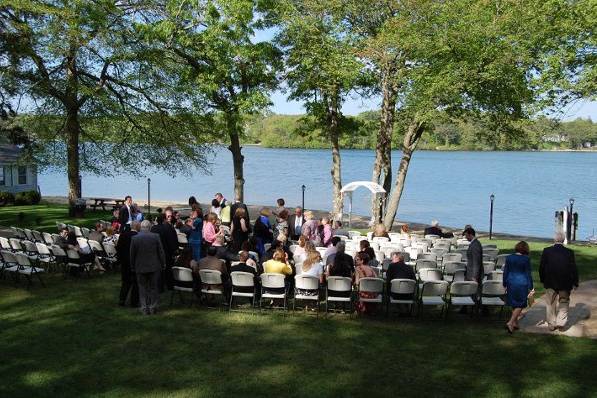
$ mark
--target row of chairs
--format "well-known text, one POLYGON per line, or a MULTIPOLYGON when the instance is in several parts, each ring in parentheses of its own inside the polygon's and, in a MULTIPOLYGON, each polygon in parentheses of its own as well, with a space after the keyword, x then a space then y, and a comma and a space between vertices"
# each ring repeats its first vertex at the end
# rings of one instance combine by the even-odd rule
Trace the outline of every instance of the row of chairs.
MULTIPOLYGON (((425 306, 439 306, 443 315, 452 306, 499 306, 501 311, 505 305, 503 298, 505 291, 501 281, 487 280, 483 282, 478 300, 474 299, 480 289, 476 281, 455 281, 450 283, 444 280, 428 280, 419 285, 416 281, 408 279, 395 279, 390 282, 390 296, 386 295, 385 282, 382 278, 361 278, 354 292, 351 278, 332 276, 327 278, 325 289, 325 309, 328 313, 330 304, 348 305, 351 312, 355 302, 375 303, 381 306, 386 305, 386 312, 393 305, 409 305, 411 314, 415 307, 419 308, 419 315, 425 306), (395 299, 392 294, 411 296, 411 298, 395 299)), ((262 309, 264 301, 279 300, 283 303, 282 309, 287 310, 289 298, 295 310, 297 302, 312 302, 318 311, 322 301, 322 288, 317 277, 302 275, 295 276, 294 292, 288 292, 284 275, 279 274, 265 273, 260 275, 261 294, 257 295, 257 287, 253 274, 244 272, 232 272, 229 309, 233 308, 235 299, 249 299, 253 307, 257 306, 256 301, 259 297, 258 306, 262 309)), ((202 286, 200 292, 203 297, 216 296, 223 300, 225 295, 222 285, 221 272, 213 270, 199 270, 202 286)), ((194 281, 190 268, 172 267, 175 284, 171 299, 172 303, 175 292, 194 292, 193 288, 188 286, 194 281), (176 282, 183 282, 182 286, 176 282)))

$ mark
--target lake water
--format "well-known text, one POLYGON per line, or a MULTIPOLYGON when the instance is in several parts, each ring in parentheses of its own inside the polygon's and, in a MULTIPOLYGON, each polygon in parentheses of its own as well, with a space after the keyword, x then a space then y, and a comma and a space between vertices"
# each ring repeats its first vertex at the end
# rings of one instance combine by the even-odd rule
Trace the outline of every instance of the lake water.
MULTIPOLYGON (((593 234, 593 228, 597 228, 597 153, 561 152, 449 152, 417 151, 413 156, 405 188, 398 212, 398 219, 426 223, 436 218, 444 225, 459 227, 469 223, 481 230, 489 230, 489 195, 495 193, 494 216, 494 231, 499 232, 544 237, 552 236, 554 229, 554 212, 567 204, 570 197, 576 198, 574 208, 579 214, 580 227, 577 236, 581 240, 593 234)), ((306 208, 331 210, 331 150, 272 149, 246 146, 243 151, 245 158, 245 202, 251 204, 264 204, 275 206, 276 197, 284 197, 288 206, 301 205, 301 184, 306 184, 305 203, 306 208)), ((214 192, 223 192, 227 198, 233 198, 233 171, 230 151, 223 149, 215 150, 211 175, 206 175, 197 170, 186 176, 171 177, 164 174, 151 173, 152 199, 184 202, 193 194, 202 204, 212 200, 214 192)), ((83 196, 122 197, 129 193, 139 203, 146 203, 147 191, 146 179, 134 177, 124 174, 112 179, 83 174, 83 196)), ((370 179, 374 155, 372 150, 343 150, 342 155, 342 180, 344 184, 353 181, 370 179)), ((38 180, 43 195, 67 195, 67 181, 64 173, 43 173, 38 180)), ((370 214, 370 201, 368 191, 362 189, 354 193, 353 210, 355 214, 370 214)), ((393 152, 394 171, 400 158, 400 152, 393 152)), ((346 200, 345 211, 349 208, 346 200)))

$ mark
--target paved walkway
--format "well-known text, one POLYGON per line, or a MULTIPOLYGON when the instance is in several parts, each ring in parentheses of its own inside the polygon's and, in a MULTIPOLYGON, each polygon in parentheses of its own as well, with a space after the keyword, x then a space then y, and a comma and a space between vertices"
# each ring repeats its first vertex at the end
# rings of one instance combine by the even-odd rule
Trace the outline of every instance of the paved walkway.
POLYGON ((580 283, 579 288, 572 292, 570 306, 568 323, 564 331, 549 331, 547 323, 545 321, 545 303, 542 296, 536 302, 526 313, 519 323, 522 332, 563 335, 573 337, 589 337, 597 340, 597 280, 591 280, 580 283), (590 314, 594 314, 592 318, 590 314))

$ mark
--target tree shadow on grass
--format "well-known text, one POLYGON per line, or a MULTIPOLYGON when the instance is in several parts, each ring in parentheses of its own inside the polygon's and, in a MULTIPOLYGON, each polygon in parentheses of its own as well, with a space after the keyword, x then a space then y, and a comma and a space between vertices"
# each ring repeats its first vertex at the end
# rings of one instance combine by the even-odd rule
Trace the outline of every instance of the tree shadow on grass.
POLYGON ((363 319, 331 319, 296 316, 234 314, 175 305, 156 316, 143 316, 133 309, 115 307, 118 277, 107 277, 61 284, 46 289, 39 289, 13 300, 2 299, 9 288, 0 290, 0 382, 0 396, 13 397, 58 396, 64 397, 109 396, 266 396, 329 396, 512 396, 590 396, 596 389, 593 373, 597 356, 595 341, 547 336, 507 335, 496 322, 471 321, 467 319, 390 321, 363 319))

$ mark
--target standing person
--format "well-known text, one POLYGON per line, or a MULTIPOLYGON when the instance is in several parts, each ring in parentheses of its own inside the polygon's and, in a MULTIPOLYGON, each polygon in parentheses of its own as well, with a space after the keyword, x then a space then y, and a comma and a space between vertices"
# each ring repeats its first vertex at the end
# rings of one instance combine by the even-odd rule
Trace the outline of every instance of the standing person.
POLYGON ((563 233, 558 232, 555 236, 555 245, 544 249, 541 257, 539 271, 540 279, 546 290, 545 296, 546 308, 546 319, 550 330, 553 331, 557 329, 563 330, 567 322, 570 297, 571 291, 579 285, 577 268, 575 260, 575 255, 573 251, 563 246, 564 238, 563 233))
POLYGON ((192 229, 188 239, 192 252, 192 257, 194 261, 199 261, 201 257, 202 234, 203 224, 203 215, 201 207, 196 206, 193 211, 191 215, 192 223, 192 229))
POLYGON ((166 261, 166 265, 163 278, 160 282, 160 290, 163 291, 164 282, 169 291, 173 289, 173 282, 171 269, 174 263, 174 257, 178 249, 178 238, 177 233, 174 227, 171 223, 174 219, 173 212, 169 207, 163 214, 157 217, 157 224, 151 227, 151 232, 158 234, 162 243, 162 247, 165 254, 166 261))
POLYGON ((194 196, 190 196, 188 200, 188 204, 191 209, 193 209, 196 207, 194 206, 199 206, 199 204, 197 200, 194 196))
POLYGON ((505 326, 510 335, 516 329, 518 329, 518 318, 523 310, 527 305, 527 299, 530 293, 533 292, 533 283, 531 273, 531 265, 529 256, 529 245, 524 241, 519 241, 515 247, 515 254, 509 255, 506 259, 503 272, 503 285, 506 289, 508 305, 512 307, 512 314, 510 319, 505 326))
POLYGON ((147 315, 156 313, 159 302, 159 283, 161 271, 166 267, 166 260, 160 237, 156 234, 150 232, 151 226, 151 222, 146 220, 141 223, 140 232, 131 238, 130 258, 131 270, 136 274, 139 291, 139 296, 142 313, 147 315))
POLYGON ((288 236, 288 221, 289 214, 288 210, 284 209, 277 214, 276 223, 274 233, 274 240, 278 235, 282 234, 288 236))
POLYGON ((328 247, 331 246, 331 242, 333 234, 333 230, 328 217, 323 217, 321 220, 321 237, 320 235, 321 242, 324 247, 328 247))
POLYGON ((206 249, 213 244, 218 234, 218 229, 216 226, 218 219, 217 215, 213 213, 209 213, 205 219, 204 219, 202 232, 203 242, 203 249, 206 249))
MULTIPOLYGON (((480 293, 482 286, 482 281, 484 273, 483 260, 483 251, 482 246, 476 237, 476 232, 472 227, 468 226, 463 233, 466 239, 470 242, 467 250, 466 261, 466 267, 465 278, 469 281, 474 281, 478 283, 478 290, 480 293)), ((462 306, 459 313, 467 313, 467 306, 462 306)), ((483 305, 482 310, 485 315, 488 313, 488 308, 483 305)), ((477 301, 478 293, 473 299, 473 300, 477 301)))
POLYGON ((302 227, 301 234, 305 236, 308 240, 312 241, 317 247, 321 242, 319 238, 318 232, 319 220, 313 219, 314 215, 311 211, 306 211, 304 214, 305 222, 302 227))
POLYGON ((132 307, 139 307, 139 292, 135 273, 132 271, 131 264, 130 251, 132 238, 137 235, 140 229, 140 223, 135 221, 131 225, 131 229, 121 233, 116 246, 117 256, 121 269, 121 286, 119 300, 119 305, 124 307, 130 291, 130 303, 132 307))
POLYGON ((285 201, 283 198, 279 198, 276 202, 277 203, 277 207, 272 211, 273 215, 277 217, 276 221, 279 222, 280 222, 279 216, 281 212, 286 210, 284 206, 285 206, 285 201))
POLYGON ((257 238, 258 246, 257 245, 258 253, 262 259, 265 252, 264 244, 273 242, 273 234, 271 224, 269 220, 270 212, 267 208, 261 208, 260 215, 257 219, 254 224, 253 233, 254 237, 257 238))
POLYGON ((132 198, 130 195, 126 195, 124 205, 120 208, 119 213, 118 219, 120 226, 120 233, 131 229, 131 224, 134 219, 133 209, 132 204, 132 198))
POLYGON ((303 210, 300 206, 295 208, 294 214, 290 215, 288 219, 288 223, 289 233, 290 239, 295 241, 298 240, 301 235, 302 227, 305 221, 303 214, 303 210))
POLYGON ((222 208, 229 205, 228 201, 224 198, 223 194, 218 192, 214 195, 214 199, 218 201, 220 209, 221 208, 222 208))
POLYGON ((219 217, 221 209, 220 204, 220 203, 217 199, 213 199, 212 202, 210 210, 210 213, 214 213, 215 214, 219 217))
POLYGON ((242 243, 248 240, 249 236, 250 230, 245 218, 246 214, 245 210, 242 208, 237 208, 233 218, 231 227, 232 243, 232 251, 236 253, 241 250, 242 243))

